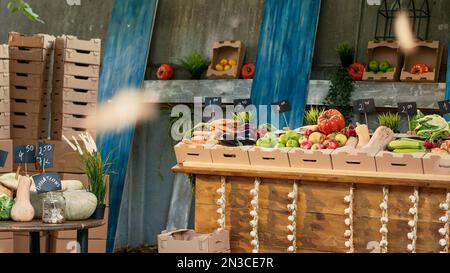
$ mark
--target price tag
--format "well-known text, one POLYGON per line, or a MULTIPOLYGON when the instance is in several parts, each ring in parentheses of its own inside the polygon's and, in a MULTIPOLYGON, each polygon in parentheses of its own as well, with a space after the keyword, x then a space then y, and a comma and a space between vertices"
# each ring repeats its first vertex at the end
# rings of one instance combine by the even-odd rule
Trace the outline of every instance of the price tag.
POLYGON ((275 103, 272 105, 277 105, 279 108, 279 112, 281 113, 290 112, 291 110, 291 106, 288 100, 282 100, 282 101, 275 103))
POLYGON ((61 181, 60 177, 58 173, 43 173, 41 174, 34 175, 32 176, 36 189, 37 193, 44 193, 48 192, 61 190, 61 181))
POLYGON ((446 101, 442 101, 438 102, 439 107, 442 115, 449 114, 450 112, 450 100, 444 100, 446 101))
POLYGON ((39 143, 37 153, 36 160, 40 165, 42 169, 51 168, 53 167, 53 155, 55 147, 53 144, 39 143))
POLYGON ((235 99, 234 102, 235 111, 239 113, 245 111, 245 108, 251 104, 251 99, 235 99))
POLYGON ((34 145, 28 144, 30 145, 15 145, 14 148, 14 162, 17 163, 35 163, 36 161, 36 146, 34 145))
POLYGON ((374 99, 360 99, 362 100, 357 100, 353 101, 353 109, 354 113, 364 114, 367 113, 375 112, 375 104, 374 99))
POLYGON ((4 167, 8 156, 8 152, 3 150, 0 150, 0 167, 4 167))
POLYGON ((403 103, 399 103, 398 106, 398 113, 402 115, 412 116, 416 115, 417 111, 417 103, 415 102, 407 102, 403 103))
POLYGON ((206 97, 205 100, 205 106, 216 105, 220 107, 222 107, 222 98, 220 97, 206 97))

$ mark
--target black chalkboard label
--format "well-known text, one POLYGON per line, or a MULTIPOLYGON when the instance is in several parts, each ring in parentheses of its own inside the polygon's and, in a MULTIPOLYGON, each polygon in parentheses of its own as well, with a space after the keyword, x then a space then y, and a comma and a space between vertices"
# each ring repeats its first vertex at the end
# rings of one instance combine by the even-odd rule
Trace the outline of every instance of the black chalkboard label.
POLYGON ((36 189, 37 193, 44 193, 48 192, 61 190, 61 181, 60 177, 58 173, 43 173, 41 174, 34 175, 32 176, 36 189))
POLYGON ((275 103, 272 105, 277 105, 279 108, 279 112, 281 113, 290 112, 291 110, 291 106, 288 100, 282 100, 282 101, 275 103))
POLYGON ((415 102, 406 102, 404 103, 398 103, 398 113, 402 115, 412 116, 416 115, 417 111, 417 103, 415 102))
POLYGON ((222 107, 222 98, 220 97, 206 97, 205 100, 205 106, 216 105, 220 107, 222 107))
POLYGON ((0 150, 0 167, 4 167, 8 156, 8 152, 3 150, 0 150))
POLYGON ((35 163, 36 161, 36 146, 34 145, 28 144, 30 145, 15 145, 14 148, 14 162, 17 163, 35 163))
POLYGON ((39 143, 38 146, 36 160, 39 164, 41 168, 41 169, 52 168, 53 166, 53 155, 55 147, 53 144, 41 143, 39 143))
POLYGON ((442 115, 449 114, 450 112, 450 100, 444 100, 446 101, 442 101, 438 102, 439 107, 442 115))
POLYGON ((360 99, 362 100, 357 100, 353 101, 353 109, 354 113, 359 113, 361 114, 375 112, 375 104, 374 99, 360 99))
POLYGON ((251 99, 235 99, 234 102, 234 106, 236 107, 238 106, 242 106, 244 108, 250 105, 251 103, 251 99))

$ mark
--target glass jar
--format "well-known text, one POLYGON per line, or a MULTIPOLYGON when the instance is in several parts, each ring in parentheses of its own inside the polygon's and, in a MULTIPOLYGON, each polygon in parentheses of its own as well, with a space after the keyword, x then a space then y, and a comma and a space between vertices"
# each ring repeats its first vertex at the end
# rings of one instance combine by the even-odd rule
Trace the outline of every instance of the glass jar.
POLYGON ((61 192, 47 192, 43 198, 42 203, 42 219, 43 223, 54 224, 60 224, 65 222, 65 210, 66 202, 64 197, 61 192))

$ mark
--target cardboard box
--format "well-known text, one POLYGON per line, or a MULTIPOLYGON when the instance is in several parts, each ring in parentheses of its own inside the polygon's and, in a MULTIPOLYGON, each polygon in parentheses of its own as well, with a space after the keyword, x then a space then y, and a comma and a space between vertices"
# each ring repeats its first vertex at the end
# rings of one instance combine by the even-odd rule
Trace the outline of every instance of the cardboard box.
POLYGON ((51 71, 50 70, 50 66, 48 63, 41 61, 33 61, 15 60, 11 60, 9 63, 9 69, 11 73, 22 73, 40 75, 47 75, 47 79, 51 71))
MULTIPOLYGON (((13 237, 14 243, 14 253, 30 253, 29 251, 30 237, 28 233, 24 232, 15 232, 13 237)), ((46 250, 46 244, 47 242, 46 237, 42 232, 40 235, 40 252, 45 254, 46 250)))
POLYGON ((291 148, 280 148, 282 149, 272 148, 252 147, 248 152, 250 160, 251 165, 261 166, 280 167, 290 167, 290 164, 288 154, 291 148))
POLYGON ((10 112, 12 108, 11 104, 12 106, 11 100, 3 99, 5 100, 0 100, 0 113, 10 112))
POLYGON ((425 174, 447 175, 450 175, 450 155, 444 155, 428 153, 422 158, 424 173, 425 174))
POLYGON ((158 252, 161 253, 230 253, 230 237, 228 230, 215 231, 209 234, 197 234, 194 230, 180 229, 182 230, 170 231, 163 231, 162 234, 158 235, 158 252))
POLYGON ((12 139, 11 138, 11 133, 12 129, 11 126, 0 126, 0 140, 12 139))
POLYGON ((406 173, 422 174, 424 173, 423 168, 422 159, 425 153, 400 154, 398 154, 386 151, 382 151, 377 154, 375 158, 376 159, 377 169, 378 172, 406 173))
POLYGON ((10 61, 8 60, 6 60, 0 59, 0 73, 9 73, 9 65, 10 61))
MULTIPOLYGON (((56 253, 79 253, 79 247, 77 241, 72 239, 57 239, 56 242, 56 253)), ((106 251, 106 240, 98 240, 90 239, 88 242, 88 253, 105 253, 106 251)))
POLYGON ((98 78, 93 78, 77 76, 65 75, 61 78, 54 78, 53 83, 53 87, 60 88, 85 89, 83 90, 98 90, 98 78))
POLYGON ((1 239, 0 242, 0 253, 14 253, 14 241, 11 237, 11 239, 1 239))
POLYGON ((55 62, 54 73, 54 75, 58 78, 62 77, 64 75, 80 76, 85 77, 89 77, 98 78, 99 76, 99 72, 100 66, 98 65, 83 64, 77 63, 59 62, 55 62))
POLYGON ((206 145, 191 145, 182 143, 178 143, 174 148, 176 157, 178 163, 191 162, 212 163, 211 148, 215 145, 204 144, 206 145))
POLYGON ((11 46, 20 47, 39 48, 52 49, 54 46, 54 44, 56 37, 50 35, 44 34, 36 34, 30 35, 22 34, 15 32, 9 32, 9 36, 8 43, 11 48, 11 46))
POLYGON ((0 86, 9 86, 10 84, 10 77, 8 73, 0 73, 0 86))
POLYGON ((237 79, 239 78, 245 55, 246 48, 243 42, 239 41, 222 41, 214 43, 213 48, 211 63, 207 71, 207 75, 208 79, 237 79), (215 70, 215 66, 220 63, 221 59, 233 60, 237 60, 237 65, 233 69, 226 71, 219 71, 215 70))
POLYGON ((332 152, 331 157, 332 159, 333 169, 337 170, 356 171, 365 171, 376 172, 377 170, 376 162, 375 158, 375 154, 373 154, 362 152, 358 152, 352 153, 340 151, 336 150, 337 151, 332 152))
POLYGON ((34 113, 38 114, 42 112, 43 104, 43 102, 38 100, 31 100, 17 99, 13 99, 11 105, 11 111, 15 112, 28 113, 34 113))
POLYGON ((411 52, 406 54, 403 68, 401 74, 400 80, 403 81, 426 82, 437 82, 439 77, 441 63, 443 52, 442 46, 439 41, 419 41, 411 52), (413 65, 421 63, 426 64, 430 68, 430 72, 421 74, 411 74, 410 72, 413 65))
POLYGON ((27 100, 35 101, 46 100, 50 100, 51 98, 51 90, 40 88, 34 87, 12 86, 11 87, 10 95, 12 99, 27 100))
POLYGON ((52 106, 52 111, 55 113, 63 114, 82 115, 86 116, 91 115, 95 115, 96 111, 96 103, 75 102, 67 101, 61 102, 57 101, 53 101, 52 106))
POLYGON ((67 35, 61 35, 63 36, 58 36, 56 39, 55 48, 58 49, 72 49, 86 51, 91 51, 100 52, 101 50, 101 39, 97 39, 83 40, 79 39, 75 36, 67 35))
POLYGON ((78 102, 93 103, 97 103, 97 96, 98 92, 94 90, 73 89, 69 88, 65 88, 63 89, 54 89, 52 95, 52 100, 55 101, 61 102, 65 101, 78 102))
POLYGON ((8 44, 0 44, 0 59, 9 59, 9 49, 8 44))
POLYGON ((71 49, 57 49, 55 52, 55 60, 60 63, 61 62, 77 63, 84 64, 100 65, 101 60, 101 56, 100 52, 98 52, 90 51, 90 52, 71 49))
POLYGON ((220 145, 214 145, 210 150, 212 158, 213 163, 225 164, 248 165, 250 165, 250 161, 248 151, 252 146, 232 147, 228 147, 220 145))
POLYGON ((304 168, 325 169, 329 170, 333 169, 331 157, 331 153, 335 150, 329 150, 331 149, 312 151, 314 150, 296 149, 291 149, 288 153, 291 168, 304 168))
POLYGON ((19 60, 32 61, 47 62, 49 61, 47 60, 52 58, 52 50, 49 50, 37 48, 27 48, 11 47, 9 48, 10 60, 19 60))
POLYGON ((373 40, 368 42, 368 46, 367 53, 368 59, 366 67, 363 76, 363 81, 398 81, 400 73, 402 66, 402 55, 400 49, 399 43, 393 40, 383 41, 377 41, 373 40), (388 61, 390 65, 394 68, 394 71, 381 74, 376 73, 368 71, 368 65, 371 60, 376 60, 379 62, 384 61, 388 61))

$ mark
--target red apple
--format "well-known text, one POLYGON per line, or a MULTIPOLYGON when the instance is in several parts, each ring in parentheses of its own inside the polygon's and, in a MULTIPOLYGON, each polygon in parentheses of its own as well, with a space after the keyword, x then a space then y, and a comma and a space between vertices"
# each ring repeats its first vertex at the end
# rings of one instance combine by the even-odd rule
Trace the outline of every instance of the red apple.
POLYGON ((300 143, 300 148, 303 149, 307 149, 307 150, 311 149, 312 145, 313 146, 312 142, 308 141, 309 140, 305 140, 300 143))
POLYGON ((340 147, 341 146, 338 141, 334 140, 330 140, 327 147, 329 149, 336 149, 340 147))

